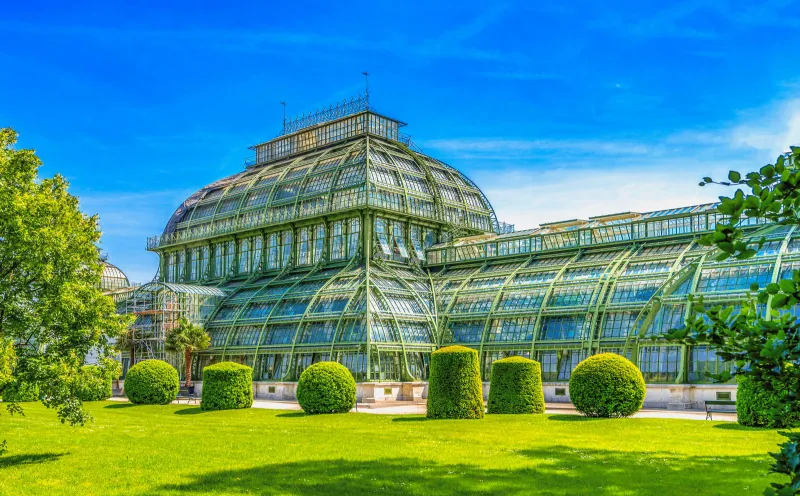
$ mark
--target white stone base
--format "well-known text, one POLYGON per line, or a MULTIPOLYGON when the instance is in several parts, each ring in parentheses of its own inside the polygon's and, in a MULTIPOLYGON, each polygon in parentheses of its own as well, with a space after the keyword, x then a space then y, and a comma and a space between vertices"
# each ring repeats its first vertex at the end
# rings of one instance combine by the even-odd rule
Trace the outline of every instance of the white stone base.
MULTIPOLYGON (((705 401, 717 400, 716 392, 730 393, 732 401, 736 401, 736 384, 673 385, 665 384, 648 384, 644 406, 651 408, 665 408, 671 410, 702 409, 705 401)), ((428 382, 371 382, 357 384, 356 400, 360 403, 388 403, 402 401, 420 402, 427 399, 428 391, 428 382)), ((296 401, 296 382, 260 382, 253 382, 254 397, 261 399, 280 401, 296 401)), ((560 383, 544 383, 543 388, 546 403, 570 403, 568 382, 560 383)), ((194 382, 196 394, 199 398, 202 394, 202 382, 194 382)), ((489 383, 483 382, 483 398, 488 401, 489 383)), ((120 387, 124 387, 124 381, 120 381, 120 387)), ((731 411, 735 411, 735 407, 730 407, 731 411)))

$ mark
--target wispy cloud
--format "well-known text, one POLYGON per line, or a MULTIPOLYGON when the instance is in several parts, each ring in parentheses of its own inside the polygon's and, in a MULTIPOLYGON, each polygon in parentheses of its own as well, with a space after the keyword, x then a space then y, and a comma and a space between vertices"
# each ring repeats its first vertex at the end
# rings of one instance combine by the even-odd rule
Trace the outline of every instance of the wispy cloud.
POLYGON ((593 139, 516 139, 494 138, 456 138, 454 139, 422 140, 418 143, 425 148, 430 148, 442 152, 448 157, 460 159, 498 159, 502 160, 517 159, 531 159, 551 155, 555 153, 567 155, 582 154, 588 153, 602 155, 645 155, 653 149, 646 144, 634 142, 593 139))
POLYGON ((281 53, 274 50, 299 49, 306 55, 326 56, 319 52, 306 50, 313 47, 322 49, 325 53, 346 51, 350 53, 367 52, 379 52, 407 58, 435 59, 439 58, 475 60, 518 61, 528 60, 523 55, 507 50, 502 51, 483 49, 473 43, 474 39, 502 18, 509 8, 504 3, 490 6, 466 22, 442 33, 437 33, 425 38, 408 39, 403 37, 387 36, 368 38, 348 29, 346 35, 333 32, 288 31, 267 26, 257 30, 216 28, 168 29, 146 29, 135 27, 37 24, 8 21, 0 23, 0 31, 29 34, 81 37, 90 41, 112 39, 120 43, 129 43, 163 45, 166 40, 173 44, 182 42, 202 45, 211 50, 250 53, 281 53))
POLYGON ((553 81, 564 80, 563 76, 557 74, 519 71, 499 71, 497 72, 487 72, 483 73, 484 77, 496 79, 527 81, 553 81))
POLYGON ((789 149, 789 145, 800 144, 800 99, 791 99, 742 113, 739 120, 719 129, 683 130, 662 137, 640 141, 607 139, 529 139, 473 138, 432 140, 420 143, 435 156, 456 160, 471 167, 470 172, 493 204, 500 219, 516 224, 518 228, 531 228, 541 223, 573 218, 581 218, 623 211, 647 211, 716 201, 717 196, 731 194, 728 189, 714 186, 701 188, 696 185, 702 176, 725 177, 729 170, 750 171, 789 149))

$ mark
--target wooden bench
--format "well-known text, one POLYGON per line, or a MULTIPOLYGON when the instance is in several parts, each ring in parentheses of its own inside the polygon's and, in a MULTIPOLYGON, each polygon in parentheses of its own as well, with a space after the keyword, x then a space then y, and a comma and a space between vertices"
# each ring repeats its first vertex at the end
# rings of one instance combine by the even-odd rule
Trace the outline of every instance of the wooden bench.
POLYGON ((179 390, 177 398, 176 398, 179 404, 181 399, 187 399, 187 405, 190 401, 197 402, 197 398, 193 387, 191 389, 182 385, 179 390))
MULTIPOLYGON (((725 412, 729 413, 732 411, 725 409, 726 410, 715 408, 713 407, 726 406, 736 406, 736 401, 730 400, 710 400, 705 402, 706 420, 713 420, 712 413, 715 412, 721 413, 725 412)), ((734 407, 734 412, 736 411, 734 407)))

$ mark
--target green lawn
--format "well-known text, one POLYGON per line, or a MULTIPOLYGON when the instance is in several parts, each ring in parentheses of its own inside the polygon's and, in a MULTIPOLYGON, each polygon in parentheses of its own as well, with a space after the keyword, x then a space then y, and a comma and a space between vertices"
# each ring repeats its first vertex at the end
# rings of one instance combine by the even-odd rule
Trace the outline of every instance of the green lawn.
POLYGON ((659 495, 716 495, 759 494, 773 478, 765 475, 771 462, 766 451, 773 451, 780 438, 773 430, 747 429, 731 423, 656 419, 596 420, 564 415, 522 416, 487 416, 484 420, 428 421, 419 416, 391 416, 360 414, 305 416, 300 412, 272 411, 255 409, 207 413, 194 406, 133 406, 126 403, 102 402, 87 405, 96 420, 91 425, 75 428, 59 424, 54 413, 32 403, 25 406, 26 417, 0 416, 0 439, 7 438, 11 452, 0 458, 0 495, 25 495, 278 494, 434 494, 659 495))

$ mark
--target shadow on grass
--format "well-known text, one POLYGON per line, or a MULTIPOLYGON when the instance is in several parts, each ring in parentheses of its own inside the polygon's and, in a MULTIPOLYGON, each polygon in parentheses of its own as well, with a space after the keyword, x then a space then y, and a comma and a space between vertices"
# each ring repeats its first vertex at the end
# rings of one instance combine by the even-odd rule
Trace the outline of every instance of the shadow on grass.
POLYGON ((540 449, 516 451, 515 457, 522 457, 513 468, 503 469, 504 463, 500 460, 489 467, 469 463, 447 464, 428 459, 401 457, 378 459, 323 459, 271 464, 251 468, 227 470, 196 474, 192 480, 182 484, 169 484, 151 489, 147 494, 161 493, 180 494, 299 494, 315 496, 334 494, 374 494, 402 495, 413 494, 459 495, 495 494, 514 495, 545 494, 549 495, 614 494, 658 495, 671 494, 744 494, 759 493, 769 482, 762 474, 767 470, 761 456, 724 456, 714 453, 707 456, 684 456, 668 452, 631 452, 569 448, 562 446, 552 446, 540 449))
POLYGON ((308 415, 304 412, 302 411, 294 411, 290 412, 282 413, 276 415, 276 417, 289 418, 307 417, 306 416, 308 415))
POLYGON ((771 430, 771 428, 765 427, 758 427, 746 426, 739 424, 736 422, 727 422, 714 425, 713 428, 725 430, 742 431, 758 431, 771 430))
POLYGON ((175 415, 193 415, 205 413, 207 412, 203 410, 202 411, 201 407, 197 406, 196 407, 186 408, 181 409, 174 412, 175 415))
POLYGON ((584 422, 601 421, 607 419, 599 418, 587 417, 582 415, 572 414, 553 414, 548 417, 548 420, 556 421, 571 422, 584 422))
POLYGON ((430 420, 426 417, 424 416, 405 416, 401 417, 397 417, 392 419, 392 422, 424 422, 430 420))
POLYGON ((109 409, 118 409, 135 407, 136 405, 132 403, 126 402, 128 403, 123 403, 118 403, 111 404, 104 406, 104 408, 109 409))
POLYGON ((4 456, 0 457, 0 469, 7 468, 14 466, 23 465, 37 464, 55 461, 64 455, 69 453, 41 453, 39 454, 28 454, 4 456))

